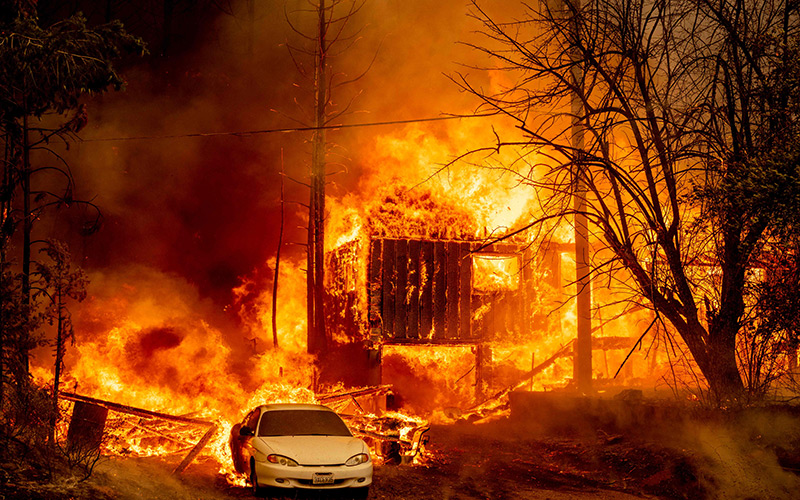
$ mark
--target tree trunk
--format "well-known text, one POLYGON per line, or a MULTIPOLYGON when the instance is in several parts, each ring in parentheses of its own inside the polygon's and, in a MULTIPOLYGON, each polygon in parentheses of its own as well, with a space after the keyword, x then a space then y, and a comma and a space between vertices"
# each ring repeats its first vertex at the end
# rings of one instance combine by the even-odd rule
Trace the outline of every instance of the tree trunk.
MULTIPOLYGON (((571 101, 572 120, 571 131, 572 135, 571 142, 574 149, 574 175, 575 191, 573 196, 576 267, 577 292, 576 297, 577 327, 575 348, 573 358, 574 362, 573 375, 578 391, 582 393, 591 392, 592 380, 591 286, 590 255, 588 221, 586 214, 587 203, 586 168, 583 159, 585 143, 585 127, 581 118, 584 114, 583 96, 578 94, 583 92, 583 68, 580 62, 580 54, 573 48, 571 74, 575 88, 571 101)), ((578 16, 573 12, 571 23, 575 38, 581 36, 578 16)), ((580 0, 574 0, 573 4, 576 12, 580 10, 580 0)))
MULTIPOLYGON (((0 199, 0 272, 5 272, 4 265, 6 261, 6 248, 7 238, 11 236, 6 234, 6 227, 7 217, 10 217, 11 197, 12 188, 11 171, 11 161, 13 157, 11 150, 11 136, 9 132, 6 132, 5 139, 4 161, 2 173, 2 184, 0 184, 0 191, 3 195, 0 199)), ((6 305, 3 303, 4 297, 0 296, 0 408, 2 408, 5 394, 6 367, 5 358, 6 331, 5 327, 6 323, 5 315, 6 305)), ((4 128, 8 131, 8 126, 4 128)))
POLYGON ((64 299, 59 284, 59 288, 56 292, 56 305, 58 313, 57 324, 57 331, 53 389, 53 412, 50 424, 50 440, 51 444, 55 444, 55 432, 59 410, 58 405, 59 388, 64 354, 64 345, 65 341, 64 334, 64 299))
POLYGON ((744 385, 736 362, 736 347, 735 343, 736 331, 713 336, 708 348, 709 357, 712 361, 711 365, 705 374, 712 392, 712 396, 720 403, 737 401, 744 394, 744 385))
POLYGON ((324 238, 326 135, 324 130, 328 92, 326 67, 327 59, 325 1, 321 0, 318 7, 319 16, 317 58, 315 69, 315 115, 311 172, 311 187, 309 213, 308 242, 307 254, 308 260, 307 278, 308 330, 308 353, 319 354, 327 348, 327 337, 324 318, 324 238))
MULTIPOLYGON (((21 182, 23 201, 23 237, 22 260, 22 300, 26 309, 30 307, 31 299, 30 273, 31 259, 31 243, 32 223, 30 198, 31 194, 30 180, 31 176, 29 136, 28 123, 28 114, 26 113, 23 118, 22 139, 22 165, 21 182)), ((25 337, 20 339, 19 351, 21 377, 25 377, 29 374, 28 332, 21 333, 25 337)), ((18 384, 22 384, 22 380, 17 380, 18 384)))
POLYGON ((712 399, 718 403, 726 403, 738 400, 743 395, 744 387, 737 365, 735 342, 737 330, 713 330, 707 331, 698 321, 684 323, 682 328, 678 328, 678 332, 684 340, 708 385, 712 399))
POLYGON ((277 298, 279 279, 279 271, 284 229, 285 207, 284 180, 283 155, 283 150, 281 156, 280 192, 280 217, 279 236, 276 253, 276 260, 273 281, 272 313, 273 347, 277 349, 279 346, 277 326, 277 298))

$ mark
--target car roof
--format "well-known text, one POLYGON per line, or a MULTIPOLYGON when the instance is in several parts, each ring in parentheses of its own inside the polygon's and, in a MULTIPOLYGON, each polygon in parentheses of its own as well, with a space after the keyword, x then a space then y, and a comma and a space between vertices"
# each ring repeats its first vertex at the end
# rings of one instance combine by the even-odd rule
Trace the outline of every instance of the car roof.
POLYGON ((309 404, 287 403, 282 403, 280 404, 269 404, 261 405, 257 408, 261 410, 261 413, 272 411, 299 410, 326 411, 335 412, 330 408, 326 406, 318 404, 309 404))

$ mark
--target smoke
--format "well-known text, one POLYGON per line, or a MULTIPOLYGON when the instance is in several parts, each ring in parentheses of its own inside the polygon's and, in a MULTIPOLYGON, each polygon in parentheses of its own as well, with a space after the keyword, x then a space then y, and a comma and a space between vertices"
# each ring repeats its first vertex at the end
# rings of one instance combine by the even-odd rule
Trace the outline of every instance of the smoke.
MULTIPOLYGON (((91 236, 84 230, 96 213, 86 207, 63 211, 37 225, 39 231, 68 241, 74 255, 91 276, 88 301, 75 306, 77 343, 67 359, 67 370, 81 387, 123 397, 107 387, 160 382, 189 397, 214 389, 213 385, 191 384, 187 365, 197 368, 197 378, 209 381, 228 379, 243 390, 259 386, 263 378, 248 376, 271 345, 270 291, 278 237, 281 180, 285 182, 286 213, 278 323, 285 337, 280 346, 294 354, 305 350, 301 340, 303 311, 293 307, 303 303, 306 180, 310 154, 310 133, 190 136, 186 135, 278 129, 309 123, 309 88, 284 44, 303 44, 284 19, 288 15, 300 28, 313 27, 314 19, 300 12, 307 4, 300 0, 257 2, 252 32, 243 2, 231 2, 232 10, 176 17, 170 56, 160 56, 159 39, 151 38, 150 57, 125 63, 126 90, 88 99, 89 122, 80 141, 62 152, 76 180, 76 199, 90 200, 103 212, 102 229, 91 236), (80 364, 100 352, 111 367, 124 367, 125 376, 109 374, 100 382, 98 368, 80 364), (131 337, 111 348, 122 333, 131 337)), ((462 64, 477 64, 473 50, 457 42, 470 39, 476 27, 463 2, 389 1, 367 2, 350 22, 356 43, 330 61, 335 82, 363 76, 332 94, 335 111, 352 105, 338 123, 395 121, 472 112, 477 105, 445 76, 467 71, 476 85, 494 85, 488 71, 471 70, 462 64)), ((366 127, 328 131, 330 223, 335 228, 338 207, 361 203, 374 187, 400 177, 406 187, 421 182, 443 163, 462 153, 463 144, 493 138, 491 122, 456 122, 366 127)), ((471 177, 467 172, 423 187, 435 196, 448 190, 461 192, 475 206, 484 202, 470 189, 471 177)), ((133 34, 153 35, 134 22, 130 15, 133 34)), ((525 212, 524 203, 515 202, 512 219, 525 212)), ((512 201, 498 210, 511 213, 512 201)), ((290 359, 276 364, 285 368, 290 359)))
POLYGON ((731 422, 714 422, 687 424, 681 440, 702 456, 700 463, 701 481, 713 498, 726 499, 769 498, 775 499, 793 498, 800 486, 800 477, 783 468, 779 461, 777 452, 788 449, 796 456, 800 434, 797 417, 769 409, 757 409, 743 412, 731 422))
MULTIPOLYGON (((304 209, 310 133, 267 134, 247 136, 198 137, 98 142, 93 139, 124 137, 150 137, 283 128, 297 125, 311 109, 306 85, 283 43, 302 44, 285 20, 285 13, 302 28, 310 21, 300 11, 305 2, 256 2, 254 37, 251 41, 244 6, 234 3, 231 16, 218 11, 216 19, 202 18, 204 26, 176 28, 187 36, 168 59, 152 55, 124 71, 128 84, 124 92, 103 95, 88 101, 90 123, 82 135, 86 140, 67 152, 81 198, 90 199, 103 211, 104 225, 100 233, 82 238, 73 236, 91 214, 73 211, 48 228, 67 238, 87 269, 112 269, 132 262, 179 275, 196 286, 200 294, 224 306, 242 277, 264 271, 266 260, 275 255, 278 233, 280 169, 286 169, 287 217, 284 253, 297 260, 303 260, 303 240, 304 209)), ((433 4, 417 1, 368 2, 350 23, 360 39, 330 62, 337 82, 365 74, 353 84, 335 89, 332 98, 337 110, 345 107, 355 96, 350 112, 337 120, 342 123, 401 120, 470 112, 475 106, 447 77, 469 58, 469 49, 457 44, 473 27, 462 2, 433 4)), ((363 174, 382 170, 386 159, 375 154, 393 135, 407 136, 404 125, 330 131, 330 172, 329 196, 339 198, 359 190, 363 174)), ((428 160, 434 165, 460 152, 452 149, 428 160)), ((441 135, 447 129, 433 125, 415 129, 441 135)))

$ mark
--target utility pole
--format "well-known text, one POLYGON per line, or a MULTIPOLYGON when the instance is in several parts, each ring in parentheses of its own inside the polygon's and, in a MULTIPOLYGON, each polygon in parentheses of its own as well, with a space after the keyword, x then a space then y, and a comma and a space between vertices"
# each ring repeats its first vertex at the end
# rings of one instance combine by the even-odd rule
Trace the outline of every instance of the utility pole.
MULTIPOLYGON (((574 216, 577 298, 577 336, 573 350, 573 375, 578 391, 585 394, 591 392, 592 380, 592 367, 591 282, 588 236, 588 220, 586 214, 586 196, 587 192, 584 161, 585 133, 581 118, 585 113, 581 95, 583 91, 583 69, 580 62, 582 58, 577 47, 572 48, 572 76, 575 89, 571 102, 572 120, 571 131, 574 154, 575 190, 573 202, 574 216)), ((571 11, 573 34, 574 38, 573 43, 577 44, 580 39, 580 0, 568 0, 571 11)))
POLYGON ((315 52, 315 75, 314 79, 315 91, 314 133, 312 143, 312 162, 311 166, 307 260, 307 300, 308 338, 307 349, 309 353, 318 355, 327 349, 327 337, 323 305, 324 297, 324 229, 325 195, 326 139, 326 131, 322 128, 326 123, 326 114, 328 94, 328 87, 326 66, 327 62, 328 42, 326 38, 327 26, 325 0, 319 0, 318 11, 318 27, 317 44, 315 52))

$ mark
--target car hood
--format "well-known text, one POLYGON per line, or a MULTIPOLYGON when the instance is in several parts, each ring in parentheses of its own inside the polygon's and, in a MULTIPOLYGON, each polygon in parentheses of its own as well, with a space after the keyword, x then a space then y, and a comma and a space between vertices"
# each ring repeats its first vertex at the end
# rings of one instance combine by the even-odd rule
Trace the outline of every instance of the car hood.
POLYGON ((259 450, 267 454, 273 453, 291 458, 301 465, 331 465, 344 464, 349 458, 360 453, 369 453, 365 443, 361 439, 348 436, 281 436, 277 437, 259 437, 254 439, 259 450))

